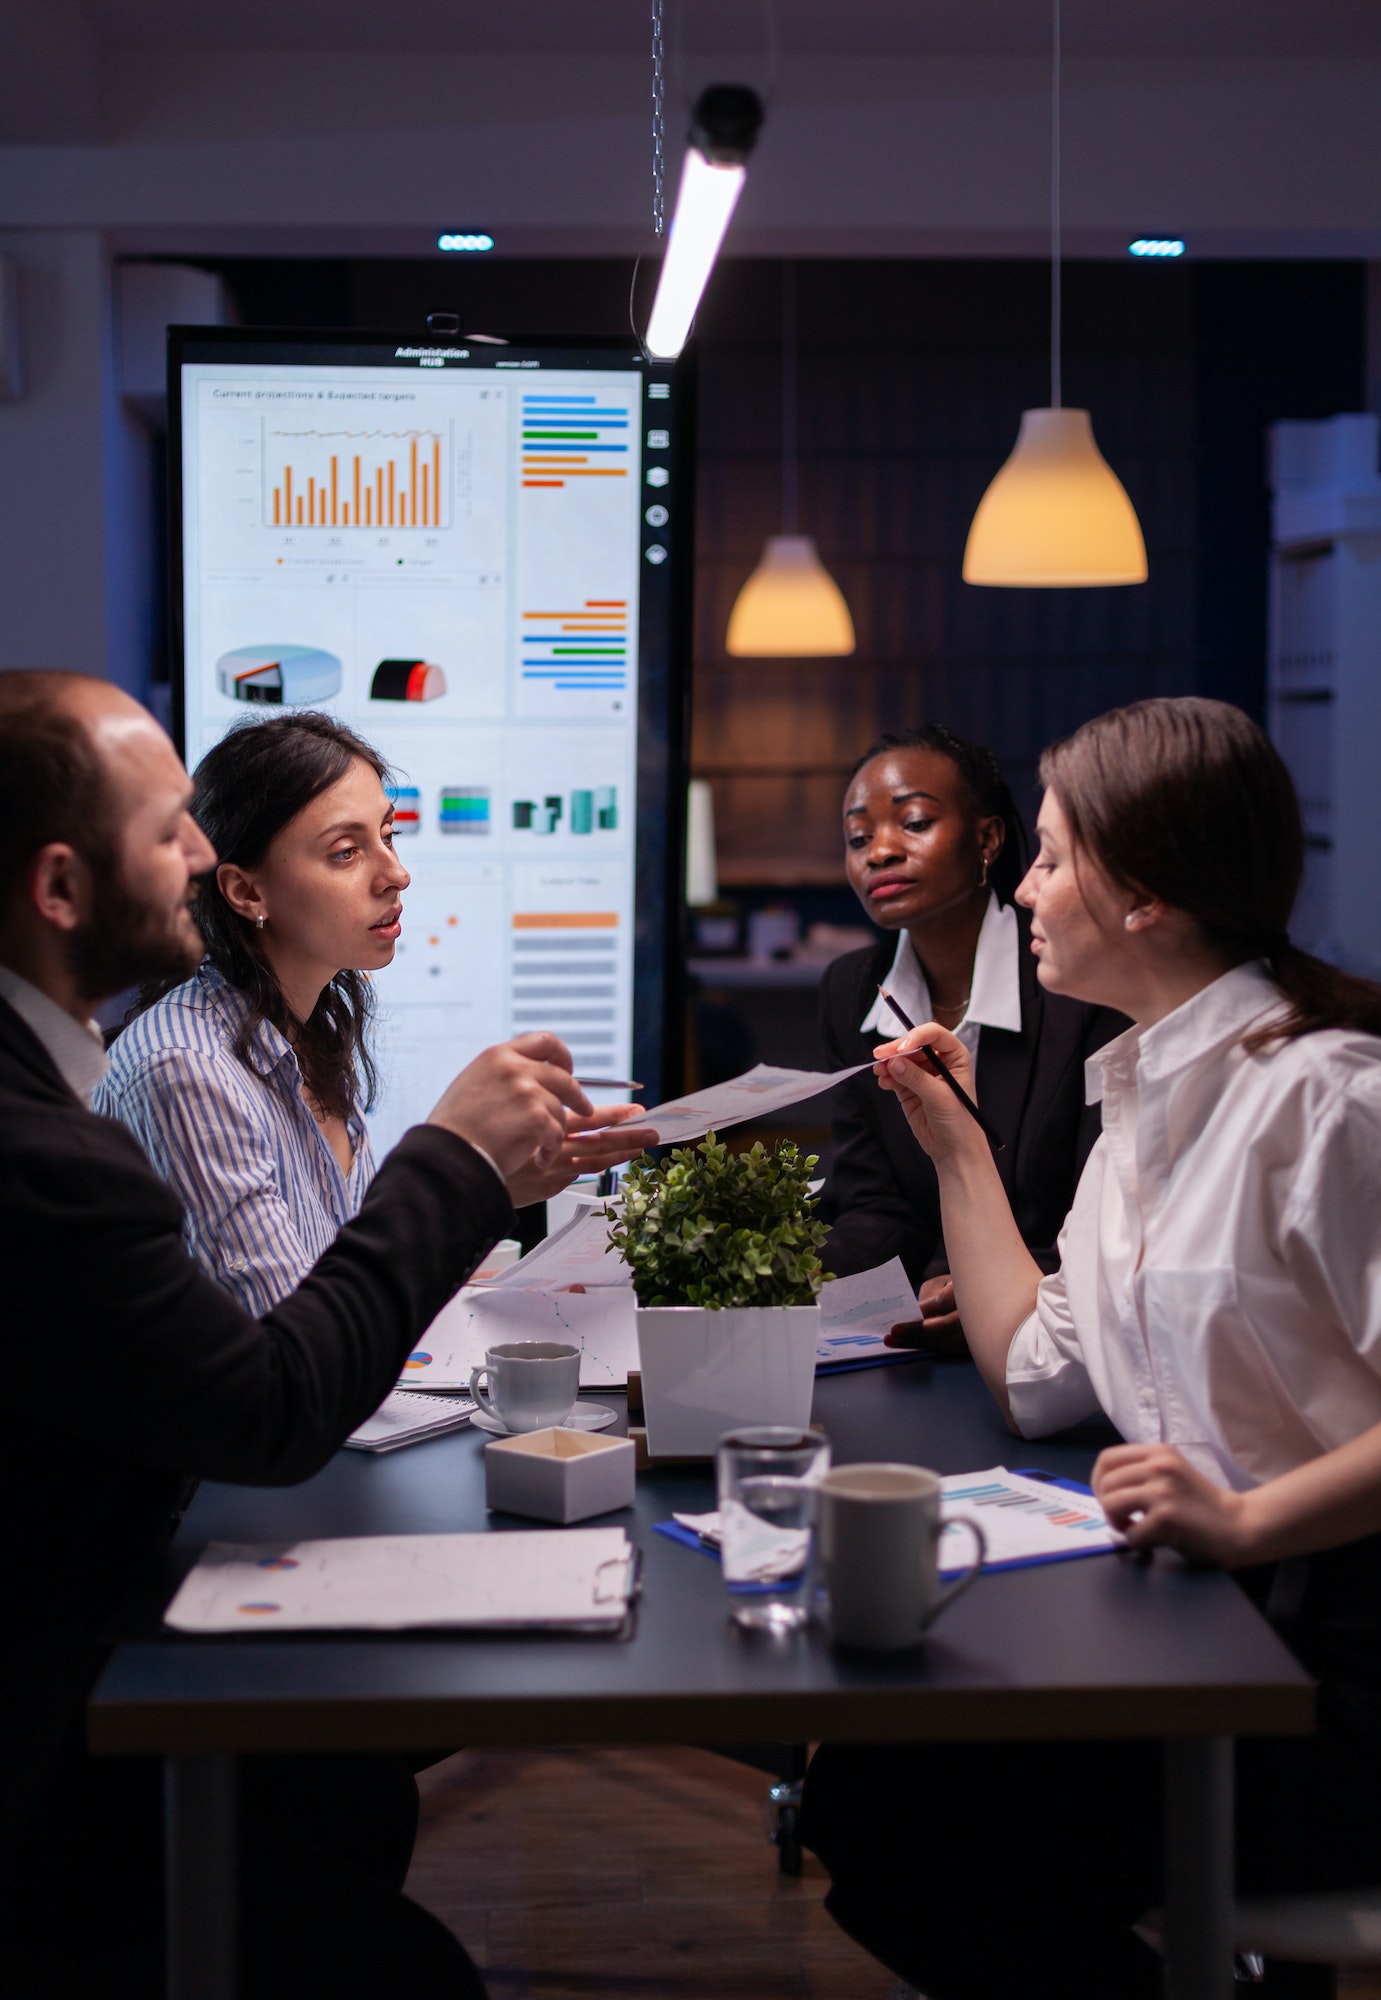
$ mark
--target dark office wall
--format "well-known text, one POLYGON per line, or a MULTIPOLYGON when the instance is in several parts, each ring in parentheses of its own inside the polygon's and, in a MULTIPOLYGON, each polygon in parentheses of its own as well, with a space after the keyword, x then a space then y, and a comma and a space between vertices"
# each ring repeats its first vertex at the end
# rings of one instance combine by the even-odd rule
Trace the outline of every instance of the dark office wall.
MULTIPOLYGON (((844 661, 728 661, 722 645, 729 609, 766 536, 780 526, 782 266, 769 260, 729 260, 718 270, 702 312, 694 762, 715 784, 724 876, 737 884, 825 883, 840 878, 837 820, 841 772, 878 730, 933 714, 993 746, 1029 808, 1040 747, 1106 707, 1152 693, 1205 692, 1263 712, 1268 511, 1263 434, 1267 422, 1362 407, 1364 356, 1364 274, 1356 264, 1072 264, 1065 269, 1064 401, 1089 407, 1101 447, 1128 489, 1146 534, 1151 579, 1143 587, 1081 591, 975 590, 960 581, 962 547, 977 499, 1013 444, 1022 408, 1048 402, 1049 272, 1041 263, 802 261, 796 271, 799 358, 800 528, 814 534, 854 613, 859 650, 844 661)), ((628 262, 226 263, 246 322, 421 326, 428 310, 457 310, 468 330, 620 332, 629 326, 628 262)), ((643 270, 639 300, 645 318, 652 272, 643 270)))
POLYGON ((1195 268, 1199 554, 1197 568, 1196 641, 1201 689, 1264 716, 1267 593, 1265 556, 1270 532, 1263 431, 1277 418, 1315 419, 1366 408, 1366 273, 1360 264, 1211 264, 1195 268))

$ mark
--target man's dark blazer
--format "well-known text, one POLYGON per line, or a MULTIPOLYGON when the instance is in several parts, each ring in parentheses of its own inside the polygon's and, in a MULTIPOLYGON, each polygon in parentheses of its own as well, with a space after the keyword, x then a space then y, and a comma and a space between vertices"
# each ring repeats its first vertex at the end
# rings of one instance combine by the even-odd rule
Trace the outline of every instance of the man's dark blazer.
POLYGON ((80 1740, 83 1699, 102 1661, 102 1634, 113 1610, 164 1544, 176 1498, 189 1476, 265 1485, 296 1483, 314 1474, 387 1394, 422 1330, 512 1221, 511 1202, 492 1169, 466 1142, 436 1127, 415 1127, 385 1159, 360 1209, 293 1295, 256 1321, 200 1270, 183 1245, 181 1207, 124 1126, 92 1114, 69 1090, 40 1042, 13 1009, 0 1000, 0 1232, 7 1423, 0 1473, 10 1622, 3 1650, 0 1764, 5 1778, 0 1864, 46 1780, 80 1740))
MULTIPOLYGON (((1023 1238, 1046 1269, 1055 1268, 1054 1246, 1085 1162, 1100 1131, 1100 1113, 1084 1103, 1084 1059, 1129 1025, 1121 1015, 1043 991, 1030 948, 1030 918, 1019 907, 1021 1032, 981 1027, 977 1055, 977 1102, 1007 1143, 995 1157, 1023 1238)), ((827 1270, 843 1277, 899 1255, 915 1284, 933 1267, 945 1269, 938 1183, 932 1163, 910 1132, 896 1099, 865 1072, 835 1087, 833 1110, 834 1152, 822 1211, 832 1230, 821 1253, 827 1270)), ((820 1033, 831 1070, 866 1060, 883 1036, 859 1029, 894 961, 895 943, 891 939, 838 959, 827 968, 821 987, 820 1033)))

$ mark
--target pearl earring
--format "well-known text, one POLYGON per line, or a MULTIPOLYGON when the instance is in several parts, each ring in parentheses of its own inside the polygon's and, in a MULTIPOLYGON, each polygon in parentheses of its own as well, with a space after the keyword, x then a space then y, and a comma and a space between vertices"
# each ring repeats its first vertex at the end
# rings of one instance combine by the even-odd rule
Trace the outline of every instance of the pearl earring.
POLYGON ((266 919, 265 915, 261 912, 255 917, 255 929, 261 931, 265 926, 266 919))

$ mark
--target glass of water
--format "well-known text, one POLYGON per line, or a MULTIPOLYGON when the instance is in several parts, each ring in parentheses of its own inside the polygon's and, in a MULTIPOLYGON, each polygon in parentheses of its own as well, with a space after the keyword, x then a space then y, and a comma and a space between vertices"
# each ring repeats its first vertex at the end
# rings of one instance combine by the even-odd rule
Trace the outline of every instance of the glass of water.
POLYGON ((790 1427, 760 1426, 731 1431, 720 1438, 716 1452, 721 1563, 732 1617, 745 1627, 786 1633, 804 1625, 809 1618, 815 1583, 815 1533, 819 1482, 830 1464, 829 1444, 820 1433, 790 1427))

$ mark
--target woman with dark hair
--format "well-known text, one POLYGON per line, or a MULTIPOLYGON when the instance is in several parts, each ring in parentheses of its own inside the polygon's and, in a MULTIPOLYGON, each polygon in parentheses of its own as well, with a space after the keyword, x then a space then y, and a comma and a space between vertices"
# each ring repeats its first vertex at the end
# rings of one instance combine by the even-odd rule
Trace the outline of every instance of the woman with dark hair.
MULTIPOLYGON (((1056 1240, 1098 1129, 1097 1111, 1084 1106, 1084 1060, 1127 1024, 1108 1010, 1042 992, 1029 951, 1029 921, 1012 899, 1025 867, 1026 836, 1013 799, 990 751, 932 721, 880 739, 856 763, 843 802, 845 861, 850 882, 872 922, 898 937, 835 960, 821 983, 821 1033, 830 1069, 868 1059, 879 1037, 897 1033, 902 1023, 878 994, 884 985, 914 1022, 935 1018, 956 1034, 976 1066, 978 1102, 1005 1142, 997 1164, 1023 1239, 1046 1268, 1054 1268, 1056 1240)), ((919 1293, 926 1324, 914 1336, 928 1345, 958 1336, 942 1233, 938 1182, 930 1160, 914 1144, 895 1099, 879 1093, 865 1073, 839 1087, 835 1096, 833 1162, 824 1198, 831 1234, 823 1253, 828 1268, 842 1276, 900 1255, 919 1293)))
MULTIPOLYGON (((301 712, 235 727, 208 752, 195 773, 191 812, 219 854, 218 866, 198 882, 194 910, 208 953, 197 974, 141 994, 142 1009, 116 1041, 92 1107, 127 1124, 183 1202, 188 1245, 201 1264, 248 1310, 261 1315, 294 1289, 359 1206, 375 1170, 365 1118, 376 1085, 368 1034, 374 999, 370 977, 393 960, 409 877, 395 851, 384 760, 352 730, 325 714, 301 712)), ((581 1140, 574 1133, 551 1169, 528 1168, 507 1183, 515 1205, 543 1199, 578 1174, 615 1164, 635 1150, 612 1135, 581 1140)), ((634 1106, 597 1107, 597 1123, 611 1126, 637 1116, 634 1106)))
MULTIPOLYGON (((1296 1741, 1243 1740, 1237 1747, 1237 1889, 1244 1894, 1349 1887, 1381 1875, 1381 1077, 1381 991, 1294 948, 1287 929, 1305 851, 1297 802, 1281 758, 1245 714, 1220 702, 1150 700, 1096 719, 1044 756, 1039 856, 1020 888, 1044 989, 1127 1012, 1135 1025, 1094 1059, 1105 1129, 1079 1185, 1056 1273, 1045 1277, 1022 1241, 986 1141, 916 1048, 927 1041, 961 1084, 972 1087, 968 1049, 938 1022, 878 1049, 878 1076, 936 1166, 956 1293, 976 1362, 1013 1429, 1027 1437, 1060 1430, 1102 1409, 1126 1440, 1098 1457, 1093 1487, 1133 1549, 1161 1545, 1237 1572, 1320 1684, 1318 1733, 1296 1741)), ((1005 1745, 999 1750, 822 1749, 806 1783, 805 1836, 835 1878, 829 1907, 848 1930, 933 2000, 1011 1995, 1078 2000, 1159 1992, 1160 1968, 1130 1926, 1160 1898, 1160 1757, 1154 1744, 1005 1745), (971 1860, 994 1826, 1034 1806, 1048 1851, 1079 1854, 1078 1868, 1010 1871, 972 1923, 971 1860), (917 1799, 944 1842, 927 1839, 911 1816, 917 1799)))

